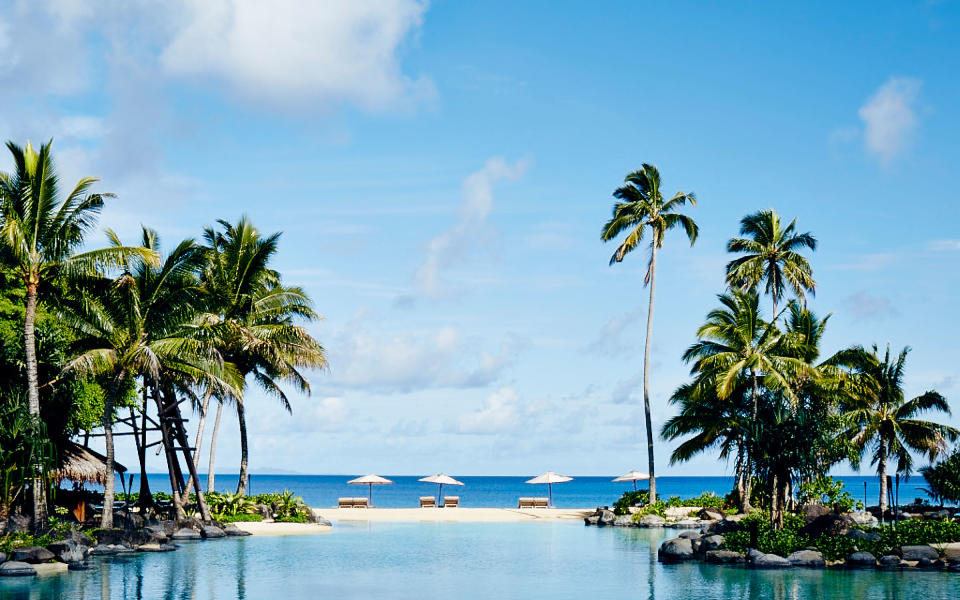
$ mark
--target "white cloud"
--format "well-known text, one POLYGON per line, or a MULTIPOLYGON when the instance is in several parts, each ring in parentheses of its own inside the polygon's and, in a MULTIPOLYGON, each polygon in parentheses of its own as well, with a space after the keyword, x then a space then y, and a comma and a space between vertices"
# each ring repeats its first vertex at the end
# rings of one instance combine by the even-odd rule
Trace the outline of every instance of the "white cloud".
POLYGON ((511 365, 522 344, 518 338, 508 336, 495 353, 481 349, 478 340, 465 340, 460 331, 453 327, 442 327, 433 331, 385 334, 368 332, 355 321, 347 325, 343 334, 337 337, 328 349, 331 366, 330 382, 343 387, 374 390, 386 393, 401 393, 432 388, 473 388, 486 386, 497 380, 505 369, 511 365))
POLYGON ((869 152, 879 157, 883 163, 887 163, 908 146, 916 128, 918 120, 915 111, 915 105, 918 99, 922 82, 917 79, 905 77, 890 77, 860 109, 858 115, 865 125, 864 143, 869 152))
POLYGON ((431 297, 440 297, 446 292, 442 277, 442 271, 459 264, 474 249, 478 242, 484 238, 487 220, 493 208, 493 185, 500 180, 515 180, 522 177, 529 165, 528 159, 521 159, 510 165, 503 157, 496 156, 489 159, 483 168, 467 176, 462 183, 462 201, 457 222, 448 230, 430 240, 427 245, 426 258, 416 272, 416 283, 421 293, 431 297))
POLYGON ((402 73, 397 56, 399 46, 420 28, 427 3, 416 0, 353 0, 349 2, 304 2, 297 0, 276 0, 269 2, 230 0, 186 0, 185 13, 186 19, 160 57, 161 65, 171 74, 203 78, 212 77, 223 81, 247 97, 285 106, 307 106, 350 101, 370 110, 381 110, 399 101, 432 93, 432 85, 426 79, 412 80, 402 73))
POLYGON ((259 433, 270 434, 286 434, 320 432, 335 432, 344 430, 349 424, 350 410, 344 398, 333 396, 320 398, 298 397, 293 407, 293 415, 277 407, 273 409, 268 409, 269 399, 259 400, 258 415, 256 428, 259 433))
POLYGON ((960 239, 946 239, 942 240, 937 240, 930 243, 930 249, 938 251, 953 251, 960 250, 960 239))
POLYGON ((488 434, 503 433, 515 430, 519 427, 522 416, 518 407, 519 397, 513 389, 508 387, 504 387, 495 391, 484 399, 480 408, 476 411, 460 415, 456 420, 456 428, 458 432, 472 434, 488 434))
POLYGON ((641 318, 646 313, 646 306, 639 305, 627 313, 610 318, 601 328, 596 337, 584 349, 604 356, 617 356, 634 348, 634 344, 629 343, 623 339, 623 333, 641 318))
POLYGON ((845 298, 844 302, 852 314, 855 320, 874 320, 898 315, 897 311, 890 301, 886 298, 874 295, 862 290, 854 294, 845 298))

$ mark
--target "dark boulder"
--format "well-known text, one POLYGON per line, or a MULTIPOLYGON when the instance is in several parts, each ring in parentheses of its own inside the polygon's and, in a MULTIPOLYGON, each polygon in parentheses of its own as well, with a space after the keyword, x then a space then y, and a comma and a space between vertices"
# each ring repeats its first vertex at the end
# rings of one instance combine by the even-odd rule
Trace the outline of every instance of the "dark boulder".
POLYGON ((657 515, 651 515, 646 515, 641 518, 638 523, 638 526, 643 527, 663 527, 666 523, 666 519, 657 515))
POLYGON ((83 561, 86 557, 87 547, 78 543, 77 541, 70 539, 66 539, 61 541, 51 543, 46 548, 53 553, 58 561, 66 563, 79 562, 83 561))
POLYGON ((901 567, 901 560, 899 556, 895 555, 885 555, 880 558, 878 562, 880 568, 884 568, 888 569, 901 567))
POLYGON ((226 535, 224 531, 218 527, 212 526, 205 526, 201 529, 200 533, 203 538, 206 539, 222 538, 226 535))
POLYGON ((201 535, 198 531, 188 527, 184 527, 176 531, 169 539, 177 541, 188 540, 197 540, 201 539, 201 535))
POLYGON ((744 556, 739 553, 729 550, 710 550, 705 553, 704 558, 706 562, 714 564, 741 564, 745 562, 744 556))
POLYGON ((789 562, 795 566, 801 567, 822 568, 826 567, 826 562, 821 552, 813 550, 801 550, 791 554, 786 557, 789 562))
POLYGON ((661 562, 677 562, 691 560, 695 558, 691 540, 682 538, 675 538, 664 542, 660 547, 658 553, 658 560, 661 562))
POLYGON ((92 565, 87 561, 81 562, 74 562, 68 563, 68 569, 72 571, 82 571, 91 569, 92 565))
POLYGON ((876 557, 869 552, 859 551, 851 554, 846 561, 847 566, 852 567, 874 567, 877 563, 876 557))
POLYGON ((939 520, 950 519, 952 516, 952 511, 945 509, 936 510, 924 513, 923 518, 927 520, 939 520))
POLYGON ((833 513, 833 511, 828 507, 818 504, 804 504, 800 509, 800 514, 808 524, 819 518, 833 513))
POLYGON ((696 540, 701 538, 702 534, 698 531, 687 530, 682 532, 677 536, 680 538, 687 539, 696 540))
POLYGON ((705 508, 700 510, 697 515, 700 519, 705 520, 721 521, 725 518, 725 514, 721 511, 711 508, 705 508))
POLYGON ((0 552, 0 563, 2 563, 6 561, 7 557, 6 553, 2 552, 0 552))
POLYGON ((36 576, 37 574, 36 569, 30 564, 24 562, 14 561, 11 560, 0 564, 0 577, 36 576))
POLYGON ((802 533, 811 537, 818 537, 822 535, 844 535, 850 531, 853 525, 852 521, 843 515, 839 515, 834 513, 830 513, 815 518, 806 525, 800 531, 802 533))
POLYGON ((240 529, 237 525, 233 523, 228 523, 223 529, 224 533, 228 536, 233 537, 248 536, 252 535, 251 533, 240 529))
POLYGON ((935 549, 928 545, 913 545, 909 546, 900 546, 899 553, 904 561, 917 561, 922 558, 926 558, 932 561, 939 559, 939 554, 935 549))
POLYGON ((23 515, 9 515, 6 522, 6 533, 18 533, 29 532, 31 524, 31 519, 23 515))
MULTIPOLYGON (((307 522, 327 526, 332 526, 331 522, 320 515, 316 513, 311 509, 307 515, 307 522)), ((617 525, 616 520, 613 525, 617 525)), ((625 515, 625 516, 629 518, 629 515, 625 515)))
POLYGON ((31 546, 12 549, 10 555, 10 560, 34 564, 43 563, 48 562, 56 558, 54 553, 42 547, 36 546, 31 546))
POLYGON ((130 513, 123 511, 125 512, 115 512, 113 519, 115 528, 130 530, 139 529, 143 527, 144 523, 144 519, 136 513, 130 513))
POLYGON ((759 555, 755 555, 750 561, 751 567, 759 569, 772 569, 789 568, 793 566, 791 562, 785 558, 775 554, 768 554, 760 553, 759 555))
POLYGON ((725 539, 723 535, 712 534, 714 535, 708 535, 701 538, 699 548, 697 549, 699 553, 705 553, 716 550, 720 550, 724 547, 725 539))
POLYGON ((590 515, 586 517, 585 516, 584 521, 585 525, 590 526, 597 526, 599 523, 599 515, 590 515))
POLYGON ((880 534, 873 532, 868 532, 858 529, 853 529, 846 533, 845 536, 854 539, 862 539, 868 541, 876 541, 880 540, 882 536, 880 534))
POLYGON ((616 515, 613 511, 606 509, 602 509, 598 511, 599 515, 598 526, 612 526, 616 519, 616 515))

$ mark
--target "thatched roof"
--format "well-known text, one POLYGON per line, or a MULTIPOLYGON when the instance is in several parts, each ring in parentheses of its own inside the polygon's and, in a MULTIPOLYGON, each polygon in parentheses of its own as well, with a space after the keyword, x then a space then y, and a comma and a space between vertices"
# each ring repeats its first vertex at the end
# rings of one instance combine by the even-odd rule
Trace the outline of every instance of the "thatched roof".
MULTIPOLYGON (((62 465, 55 475, 60 479, 69 479, 76 482, 104 484, 105 457, 101 454, 68 440, 62 448, 62 465)), ((121 464, 114 462, 115 471, 122 474, 128 470, 121 464)))

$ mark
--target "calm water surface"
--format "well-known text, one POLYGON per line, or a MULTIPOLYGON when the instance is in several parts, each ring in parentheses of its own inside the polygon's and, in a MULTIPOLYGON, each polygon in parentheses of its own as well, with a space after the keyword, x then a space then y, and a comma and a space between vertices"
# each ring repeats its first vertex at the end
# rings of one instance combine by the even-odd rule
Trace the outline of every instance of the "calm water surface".
POLYGON ((667 534, 652 530, 587 528, 577 523, 376 523, 372 524, 338 524, 330 534, 313 536, 260 537, 182 544, 177 552, 97 559, 94 570, 28 581, 0 581, 0 597, 4 600, 37 599, 205 599, 344 600, 376 598, 421 600, 437 598, 600 599, 640 598, 647 599, 802 599, 815 598, 932 600, 960 598, 960 575, 935 572, 818 571, 814 570, 760 571, 695 564, 661 565, 655 561, 656 549, 667 534))

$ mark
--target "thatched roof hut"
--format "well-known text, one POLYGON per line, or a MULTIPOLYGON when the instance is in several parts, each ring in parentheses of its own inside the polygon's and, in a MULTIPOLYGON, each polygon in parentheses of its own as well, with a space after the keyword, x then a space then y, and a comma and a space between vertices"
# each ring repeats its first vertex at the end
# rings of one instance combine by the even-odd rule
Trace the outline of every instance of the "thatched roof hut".
MULTIPOLYGON (((62 467, 55 472, 58 479, 69 479, 74 482, 104 485, 105 458, 102 454, 68 440, 62 447, 62 467)), ((122 475, 127 471, 126 467, 114 461, 115 471, 122 475)))

